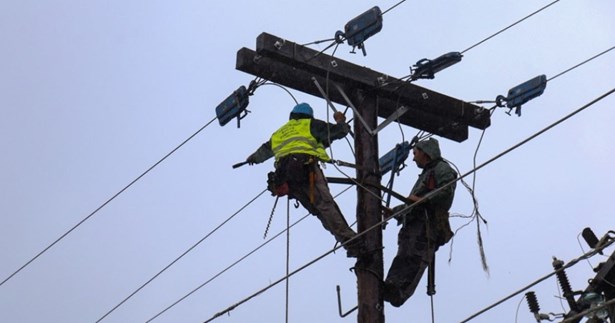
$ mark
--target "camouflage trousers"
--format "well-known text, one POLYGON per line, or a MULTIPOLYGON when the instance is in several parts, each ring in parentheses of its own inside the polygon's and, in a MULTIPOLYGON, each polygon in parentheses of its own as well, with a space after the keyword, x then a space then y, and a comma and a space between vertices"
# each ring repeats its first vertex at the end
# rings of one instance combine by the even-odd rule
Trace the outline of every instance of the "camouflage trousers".
POLYGON ((398 234, 398 252, 391 265, 384 283, 384 299, 394 306, 399 307, 413 295, 426 269, 432 261, 438 246, 433 236, 429 238, 426 222, 422 219, 414 219, 407 222, 400 230, 398 234))

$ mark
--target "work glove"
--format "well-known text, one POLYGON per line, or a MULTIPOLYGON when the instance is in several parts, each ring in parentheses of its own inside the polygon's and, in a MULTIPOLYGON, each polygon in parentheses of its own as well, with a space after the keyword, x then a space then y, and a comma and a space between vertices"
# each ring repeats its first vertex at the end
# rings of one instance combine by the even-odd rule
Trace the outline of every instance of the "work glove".
POLYGON ((255 154, 251 154, 246 160, 246 162, 250 165, 252 165, 258 163, 256 158, 255 154))
POLYGON ((333 116, 333 117, 337 124, 338 123, 344 123, 346 121, 346 117, 345 116, 342 112, 338 111, 336 111, 333 116))

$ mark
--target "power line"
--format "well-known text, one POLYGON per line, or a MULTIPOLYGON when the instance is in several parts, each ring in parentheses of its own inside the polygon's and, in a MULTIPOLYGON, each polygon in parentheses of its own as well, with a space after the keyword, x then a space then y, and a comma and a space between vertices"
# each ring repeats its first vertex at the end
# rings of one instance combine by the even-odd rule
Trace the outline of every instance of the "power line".
POLYGON ((97 320, 96 323, 100 322, 104 319, 110 314, 122 305, 141 290, 164 272, 191 251, 204 241, 215 232, 227 223, 234 217, 242 211, 248 206, 252 203, 263 194, 268 190, 264 188, 264 190, 242 207, 236 212, 224 221, 193 245, 185 251, 178 257, 166 266, 128 296, 97 320))
POLYGON ((486 38, 477 43, 462 51, 461 54, 462 54, 478 46, 494 37, 507 30, 527 19, 536 14, 542 11, 560 1, 561 0, 555 0, 549 4, 530 14, 510 25, 501 30, 486 38))
POLYGON ((87 216, 45 248, 22 266, 1 282, 0 283, 1 286, 25 268, 60 241, 77 228, 125 191, 166 159, 203 130, 217 119, 214 118, 185 140, 157 162, 136 178, 87 216))
POLYGON ((382 16, 392 10, 406 1, 407 0, 403 0, 399 2, 388 9, 381 13, 381 17, 382 16))
POLYGON ((468 322, 491 309, 497 306, 537 284, 566 269, 575 265, 580 261, 588 258, 594 255, 603 250, 615 242, 615 241, 611 240, 606 244, 597 249, 588 252, 577 258, 572 260, 562 267, 548 274, 525 286, 508 296, 500 300, 484 309, 469 317, 460 323, 468 322))
MULTIPOLYGON (((188 297, 220 276, 224 273, 232 268, 274 240, 279 237, 284 233, 308 217, 311 213, 308 213, 288 227, 284 230, 281 231, 236 261, 212 277, 208 280, 197 287, 154 316, 147 320, 146 323, 152 321, 188 297)), ((352 187, 349 186, 333 197, 336 198, 347 191, 352 187)), ((291 277, 288 274, 287 277, 291 277)))
POLYGON ((562 72, 548 79, 547 81, 550 81, 556 78, 569 72, 570 71, 575 69, 585 64, 594 59, 598 58, 598 57, 603 55, 612 50, 615 49, 615 46, 612 47, 586 60, 562 72))
POLYGON ((596 103, 615 92, 615 87, 609 91, 569 114, 559 120, 509 148, 470 171, 454 180, 427 194, 419 200, 412 204, 407 206, 403 209, 359 233, 351 239, 327 252, 295 270, 286 276, 281 278, 244 299, 222 311, 216 314, 204 323, 210 322, 220 316, 233 310, 246 302, 259 295, 288 278, 326 257, 326 256, 347 244, 352 242, 374 229, 380 227, 391 219, 420 203, 424 200, 436 194, 442 190, 466 177, 523 145, 575 115, 596 103))

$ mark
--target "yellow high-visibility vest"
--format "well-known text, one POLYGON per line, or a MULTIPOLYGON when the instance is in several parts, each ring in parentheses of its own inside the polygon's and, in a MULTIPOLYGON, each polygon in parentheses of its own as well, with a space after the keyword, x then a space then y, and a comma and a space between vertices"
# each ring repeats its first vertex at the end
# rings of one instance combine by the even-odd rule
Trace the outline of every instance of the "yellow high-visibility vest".
POLYGON ((310 128, 312 119, 291 119, 274 133, 271 138, 271 145, 276 161, 285 156, 291 154, 299 153, 311 155, 316 157, 322 161, 329 161, 330 157, 327 155, 323 145, 317 141, 315 137, 311 133, 310 128))

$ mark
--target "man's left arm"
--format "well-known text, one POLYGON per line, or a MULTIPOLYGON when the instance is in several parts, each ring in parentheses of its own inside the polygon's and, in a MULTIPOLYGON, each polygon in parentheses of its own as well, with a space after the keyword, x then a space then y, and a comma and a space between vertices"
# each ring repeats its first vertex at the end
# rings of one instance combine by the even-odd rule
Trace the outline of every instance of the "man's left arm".
POLYGON ((337 112, 336 114, 340 113, 339 114, 336 119, 337 123, 336 124, 328 123, 324 121, 316 119, 312 119, 311 129, 310 129, 313 136, 326 147, 328 147, 332 141, 343 138, 348 134, 350 130, 350 126, 345 122, 345 118, 341 112, 337 112), (343 117, 338 117, 340 115, 343 117))

